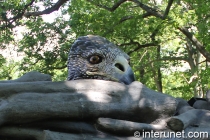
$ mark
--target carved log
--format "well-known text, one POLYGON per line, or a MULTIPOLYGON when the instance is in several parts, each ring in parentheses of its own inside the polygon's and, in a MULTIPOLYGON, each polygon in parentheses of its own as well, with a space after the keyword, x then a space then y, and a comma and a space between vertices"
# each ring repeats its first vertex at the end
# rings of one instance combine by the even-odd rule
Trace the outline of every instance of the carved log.
MULTIPOLYGON (((168 95, 153 91, 147 88, 139 82, 135 82, 128 86, 114 82, 98 80, 81 80, 61 82, 49 82, 51 79, 49 75, 43 75, 37 72, 33 72, 27 74, 16 80, 6 81, 0 82, 0 124, 2 125, 0 129, 0 139, 8 139, 8 137, 22 139, 51 140, 84 139, 120 139, 135 139, 133 136, 133 131, 149 130, 160 131, 168 131, 165 126, 166 126, 175 131, 180 131, 184 129, 187 131, 203 131, 205 130, 209 132, 210 124, 210 111, 194 109, 189 106, 185 100, 181 99, 176 99, 168 95), (101 130, 109 131, 115 135, 120 134, 119 138, 108 133, 103 133, 98 131, 93 122, 98 118, 98 125, 101 130), (123 136, 124 134, 132 135, 131 137, 123 136), (178 116, 172 116, 177 112, 178 116), (55 119, 51 120, 46 121, 46 119, 55 119), (157 123, 158 120, 162 120, 161 122, 157 123), (100 117, 107 117, 105 118, 99 118, 100 117), (190 126, 196 126, 196 128, 190 126)), ((140 139, 145 139, 141 137, 140 139)))
POLYGON ((197 109, 201 109, 210 110, 210 102, 205 101, 201 100, 197 100, 193 105, 194 108, 197 109))
POLYGON ((1 100, 0 112, 1 112, 0 116, 1 124, 6 123, 23 123, 51 118, 56 119, 62 118, 77 119, 83 119, 103 117, 108 117, 128 120, 139 121, 147 123, 151 123, 157 119, 166 118, 173 115, 176 109, 177 102, 173 97, 160 93, 154 91, 147 88, 139 82, 135 82, 128 86, 119 83, 99 80, 76 80, 78 81, 54 82, 33 82, 0 84, 1 89, 0 96, 6 98, 1 100))
POLYGON ((194 126, 198 127, 200 125, 204 125, 209 126, 209 124, 207 120, 210 120, 209 115, 210 117, 210 111, 198 109, 192 109, 188 111, 177 116, 174 116, 170 118, 167 122, 167 126, 172 130, 175 131, 179 131, 183 130, 188 127, 190 126, 194 126), (207 123, 208 124, 203 124, 203 122, 207 123))
POLYGON ((133 135, 135 131, 140 131, 138 132, 147 131, 152 131, 150 130, 158 131, 162 131, 167 129, 166 121, 164 120, 159 121, 159 123, 155 124, 138 123, 129 121, 121 120, 112 119, 108 118, 99 118, 97 121, 98 127, 99 129, 112 133, 124 135, 133 135))
POLYGON ((176 98, 178 102, 177 108, 176 111, 176 115, 178 115, 188 111, 192 109, 195 109, 189 105, 187 101, 181 98, 176 98))

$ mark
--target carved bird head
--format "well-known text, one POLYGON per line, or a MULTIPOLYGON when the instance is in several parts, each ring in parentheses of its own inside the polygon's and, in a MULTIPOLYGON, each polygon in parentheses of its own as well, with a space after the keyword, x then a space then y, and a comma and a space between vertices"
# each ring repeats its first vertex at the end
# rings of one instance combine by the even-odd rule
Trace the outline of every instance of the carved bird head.
POLYGON ((96 79, 113 81, 120 82, 125 84, 129 84, 133 82, 135 80, 133 71, 132 70, 129 64, 129 56, 126 54, 119 48, 115 45, 104 38, 99 36, 87 35, 88 36, 83 36, 78 38, 73 44, 70 50, 68 60, 67 66, 68 68, 68 76, 67 80, 88 79, 96 79))

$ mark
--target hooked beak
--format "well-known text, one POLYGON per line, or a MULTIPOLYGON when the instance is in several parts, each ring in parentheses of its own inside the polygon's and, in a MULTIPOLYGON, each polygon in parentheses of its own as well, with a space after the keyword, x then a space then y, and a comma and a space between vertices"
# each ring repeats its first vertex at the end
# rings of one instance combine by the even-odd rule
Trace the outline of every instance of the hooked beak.
POLYGON ((135 81, 134 73, 133 72, 130 66, 124 74, 123 74, 119 80, 119 82, 121 82, 127 85, 131 84, 134 80, 135 81))
POLYGON ((129 64, 128 63, 128 62, 124 57, 120 56, 119 55, 116 59, 116 64, 115 62, 114 67, 115 73, 114 71, 113 77, 115 77, 118 81, 127 85, 131 84, 134 80, 135 81, 134 73, 131 68, 129 64))

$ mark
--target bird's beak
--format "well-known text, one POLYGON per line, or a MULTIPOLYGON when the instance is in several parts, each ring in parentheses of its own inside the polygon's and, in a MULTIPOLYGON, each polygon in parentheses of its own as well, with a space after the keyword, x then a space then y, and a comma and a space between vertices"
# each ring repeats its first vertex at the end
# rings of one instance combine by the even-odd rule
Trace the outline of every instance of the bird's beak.
POLYGON ((118 80, 118 81, 127 85, 131 84, 134 80, 135 81, 134 73, 131 68, 129 64, 128 63, 128 62, 124 57, 120 56, 119 55, 116 59, 116 61, 114 65, 115 73, 114 71, 113 77, 118 80))
POLYGON ((127 71, 121 76, 123 77, 120 77, 119 82, 121 82, 127 85, 131 84, 134 80, 135 81, 134 73, 131 68, 132 67, 128 67, 127 71))

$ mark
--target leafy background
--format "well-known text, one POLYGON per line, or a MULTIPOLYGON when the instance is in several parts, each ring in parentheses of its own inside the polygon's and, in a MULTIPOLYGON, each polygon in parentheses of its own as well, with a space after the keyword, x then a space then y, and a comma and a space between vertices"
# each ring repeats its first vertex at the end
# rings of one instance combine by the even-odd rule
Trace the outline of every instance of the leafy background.
POLYGON ((18 0, 0 0, 0 47, 1 51, 0 56, 0 80, 6 80, 15 79, 27 72, 35 70, 52 75, 54 81, 66 80, 67 74, 66 64, 68 53, 72 43, 77 37, 89 34, 99 35, 105 37, 116 44, 123 50, 130 55, 133 69, 135 73, 136 79, 152 89, 169 94, 173 96, 188 99, 194 96, 199 97, 204 97, 206 92, 210 86, 210 82, 209 78, 210 72, 210 42, 209 38, 210 30, 210 17, 209 10, 210 2, 206 0, 201 1, 197 0, 132 0, 128 1, 124 0, 103 0, 99 1, 95 0, 47 0, 43 1, 39 0, 26 0, 22 1, 18 0), (53 20, 49 22, 44 19, 52 19, 52 14, 54 14, 53 20))

